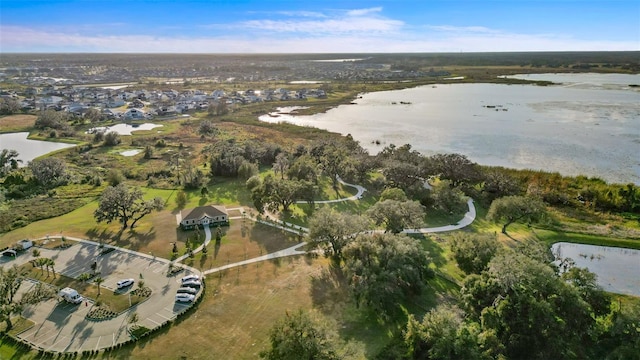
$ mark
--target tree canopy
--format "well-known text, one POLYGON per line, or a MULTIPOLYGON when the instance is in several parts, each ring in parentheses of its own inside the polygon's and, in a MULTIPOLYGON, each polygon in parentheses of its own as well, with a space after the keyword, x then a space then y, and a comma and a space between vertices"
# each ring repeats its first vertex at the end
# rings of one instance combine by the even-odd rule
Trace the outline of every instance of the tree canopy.
POLYGON ((39 160, 35 160, 29 163, 29 167, 36 181, 45 188, 52 188, 67 182, 67 167, 65 162, 59 158, 51 157, 39 160))
POLYGON ((270 349, 261 352, 259 357, 269 360, 337 360, 340 358, 335 351, 335 347, 332 335, 327 327, 315 321, 306 313, 299 311, 292 314, 288 313, 274 325, 269 334, 270 345, 270 349))
POLYGON ((360 216, 347 213, 342 213, 330 207, 323 207, 315 211, 309 220, 309 236, 312 245, 323 249, 325 256, 334 258, 338 264, 342 257, 342 249, 361 232, 367 229, 367 220, 360 216))
POLYGON ((368 209, 366 213, 377 225, 383 225, 387 231, 394 233, 399 233, 406 229, 411 229, 420 228, 424 222, 424 210, 422 205, 416 201, 400 201, 389 199, 378 202, 368 209))
POLYGON ((363 304, 384 315, 389 315, 399 310, 399 302, 413 295, 420 295, 427 280, 433 277, 433 272, 429 267, 431 260, 427 251, 423 249, 418 241, 402 234, 398 235, 387 233, 383 234, 361 234, 343 248, 344 271, 356 303, 363 304))
POLYGON ((485 234, 463 233, 457 233, 451 238, 450 246, 453 257, 456 261, 460 269, 467 273, 474 273, 478 274, 484 270, 489 262, 496 254, 500 246, 494 235, 485 234))
POLYGON ((130 227, 133 228, 139 219, 154 211, 158 211, 164 209, 164 200, 159 197, 149 200, 144 200, 142 191, 138 188, 131 189, 123 183, 119 184, 120 185, 107 187, 102 194, 98 208, 94 211, 94 216, 97 222, 105 222, 110 223, 115 220, 121 221, 123 229, 127 227, 129 220, 133 220, 130 227))
POLYGON ((502 228, 502 233, 506 235, 507 227, 511 224, 518 221, 525 221, 532 223, 541 220, 545 213, 545 206, 542 201, 534 197, 518 196, 506 196, 493 201, 487 214, 487 219, 495 221, 506 220, 502 228))
POLYGON ((10 330, 13 324, 11 318, 14 314, 19 314, 22 310, 24 305, 30 304, 34 304, 55 296, 55 291, 51 288, 40 283, 38 283, 29 290, 22 294, 19 300, 17 297, 18 291, 23 281, 23 277, 16 266, 6 269, 0 266, 0 321, 6 322, 6 330, 10 330))

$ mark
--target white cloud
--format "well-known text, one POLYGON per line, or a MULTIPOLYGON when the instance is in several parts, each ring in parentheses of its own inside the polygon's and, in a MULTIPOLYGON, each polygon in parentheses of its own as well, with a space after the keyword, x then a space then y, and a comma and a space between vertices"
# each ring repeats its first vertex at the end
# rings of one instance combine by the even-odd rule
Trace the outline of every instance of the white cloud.
MULTIPOLYGON (((314 17, 322 19, 317 20, 309 20, 305 19, 299 20, 287 18, 282 20, 266 19, 262 19, 246 21, 236 24, 232 27, 239 28, 246 30, 249 29, 260 31, 267 31, 287 33, 304 33, 316 35, 321 34, 332 34, 362 32, 391 32, 399 30, 404 26, 404 22, 379 16, 373 16, 370 14, 382 11, 381 7, 376 8, 341 11, 334 12, 331 16, 317 13, 310 13, 314 17)), ((290 16, 298 12, 285 12, 286 15, 290 16)))
POLYGON ((359 9, 358 9, 347 11, 347 15, 350 16, 355 16, 353 17, 361 16, 373 13, 378 13, 382 11, 382 7, 373 7, 375 8, 359 9))
POLYGON ((324 14, 319 12, 307 11, 279 11, 275 13, 278 14, 293 17, 298 17, 319 18, 323 18, 328 17, 324 14))
POLYGON ((220 35, 218 31, 210 36, 206 30, 196 37, 176 36, 129 35, 89 35, 85 33, 55 32, 0 24, 0 52, 82 52, 219 53, 321 53, 440 52, 543 51, 592 51, 639 50, 638 42, 634 41, 598 41, 546 34, 518 34, 487 30, 462 32, 454 30, 448 31, 441 27, 439 31, 422 33, 411 33, 401 30, 399 24, 385 25, 368 18, 362 22, 349 24, 333 19, 321 23, 336 29, 313 32, 315 22, 290 22, 290 33, 282 34, 283 22, 259 23, 261 31, 237 36, 228 34, 220 35), (389 29, 392 31, 380 31, 380 29, 389 29))
POLYGON ((448 33, 499 33, 500 31, 480 26, 470 26, 462 27, 458 26, 442 25, 428 25, 427 28, 436 31, 448 33))
POLYGON ((357 18, 341 19, 332 19, 316 21, 287 21, 265 20, 255 20, 243 22, 239 27, 265 31, 299 33, 316 34, 359 32, 387 32, 399 30, 405 23, 395 20, 382 19, 362 17, 357 18))

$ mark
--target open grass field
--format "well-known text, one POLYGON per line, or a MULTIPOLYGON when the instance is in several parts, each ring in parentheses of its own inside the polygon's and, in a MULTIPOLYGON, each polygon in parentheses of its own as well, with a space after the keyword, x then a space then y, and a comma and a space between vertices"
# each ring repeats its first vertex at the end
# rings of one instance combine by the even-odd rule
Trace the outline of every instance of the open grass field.
POLYGON ((32 129, 38 116, 27 114, 15 114, 11 115, 0 117, 0 133, 8 133, 15 132, 28 131, 32 129))

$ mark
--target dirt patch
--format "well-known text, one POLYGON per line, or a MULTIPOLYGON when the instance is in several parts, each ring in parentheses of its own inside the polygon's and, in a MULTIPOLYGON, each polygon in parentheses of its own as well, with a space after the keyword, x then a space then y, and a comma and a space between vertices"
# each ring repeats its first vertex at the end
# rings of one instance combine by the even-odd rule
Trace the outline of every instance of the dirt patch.
POLYGON ((28 128, 33 127, 37 118, 35 115, 18 114, 20 115, 11 115, 0 118, 0 128, 7 129, 11 129, 28 128))

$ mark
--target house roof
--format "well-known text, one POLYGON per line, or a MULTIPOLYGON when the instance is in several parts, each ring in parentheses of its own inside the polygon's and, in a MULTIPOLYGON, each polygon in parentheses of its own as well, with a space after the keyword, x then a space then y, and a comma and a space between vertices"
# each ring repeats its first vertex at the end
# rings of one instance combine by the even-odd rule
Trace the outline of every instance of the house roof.
POLYGON ((211 205, 196 207, 189 212, 183 211, 182 214, 182 221, 189 220, 196 220, 200 219, 205 216, 212 217, 223 215, 227 215, 227 211, 223 206, 211 205))

